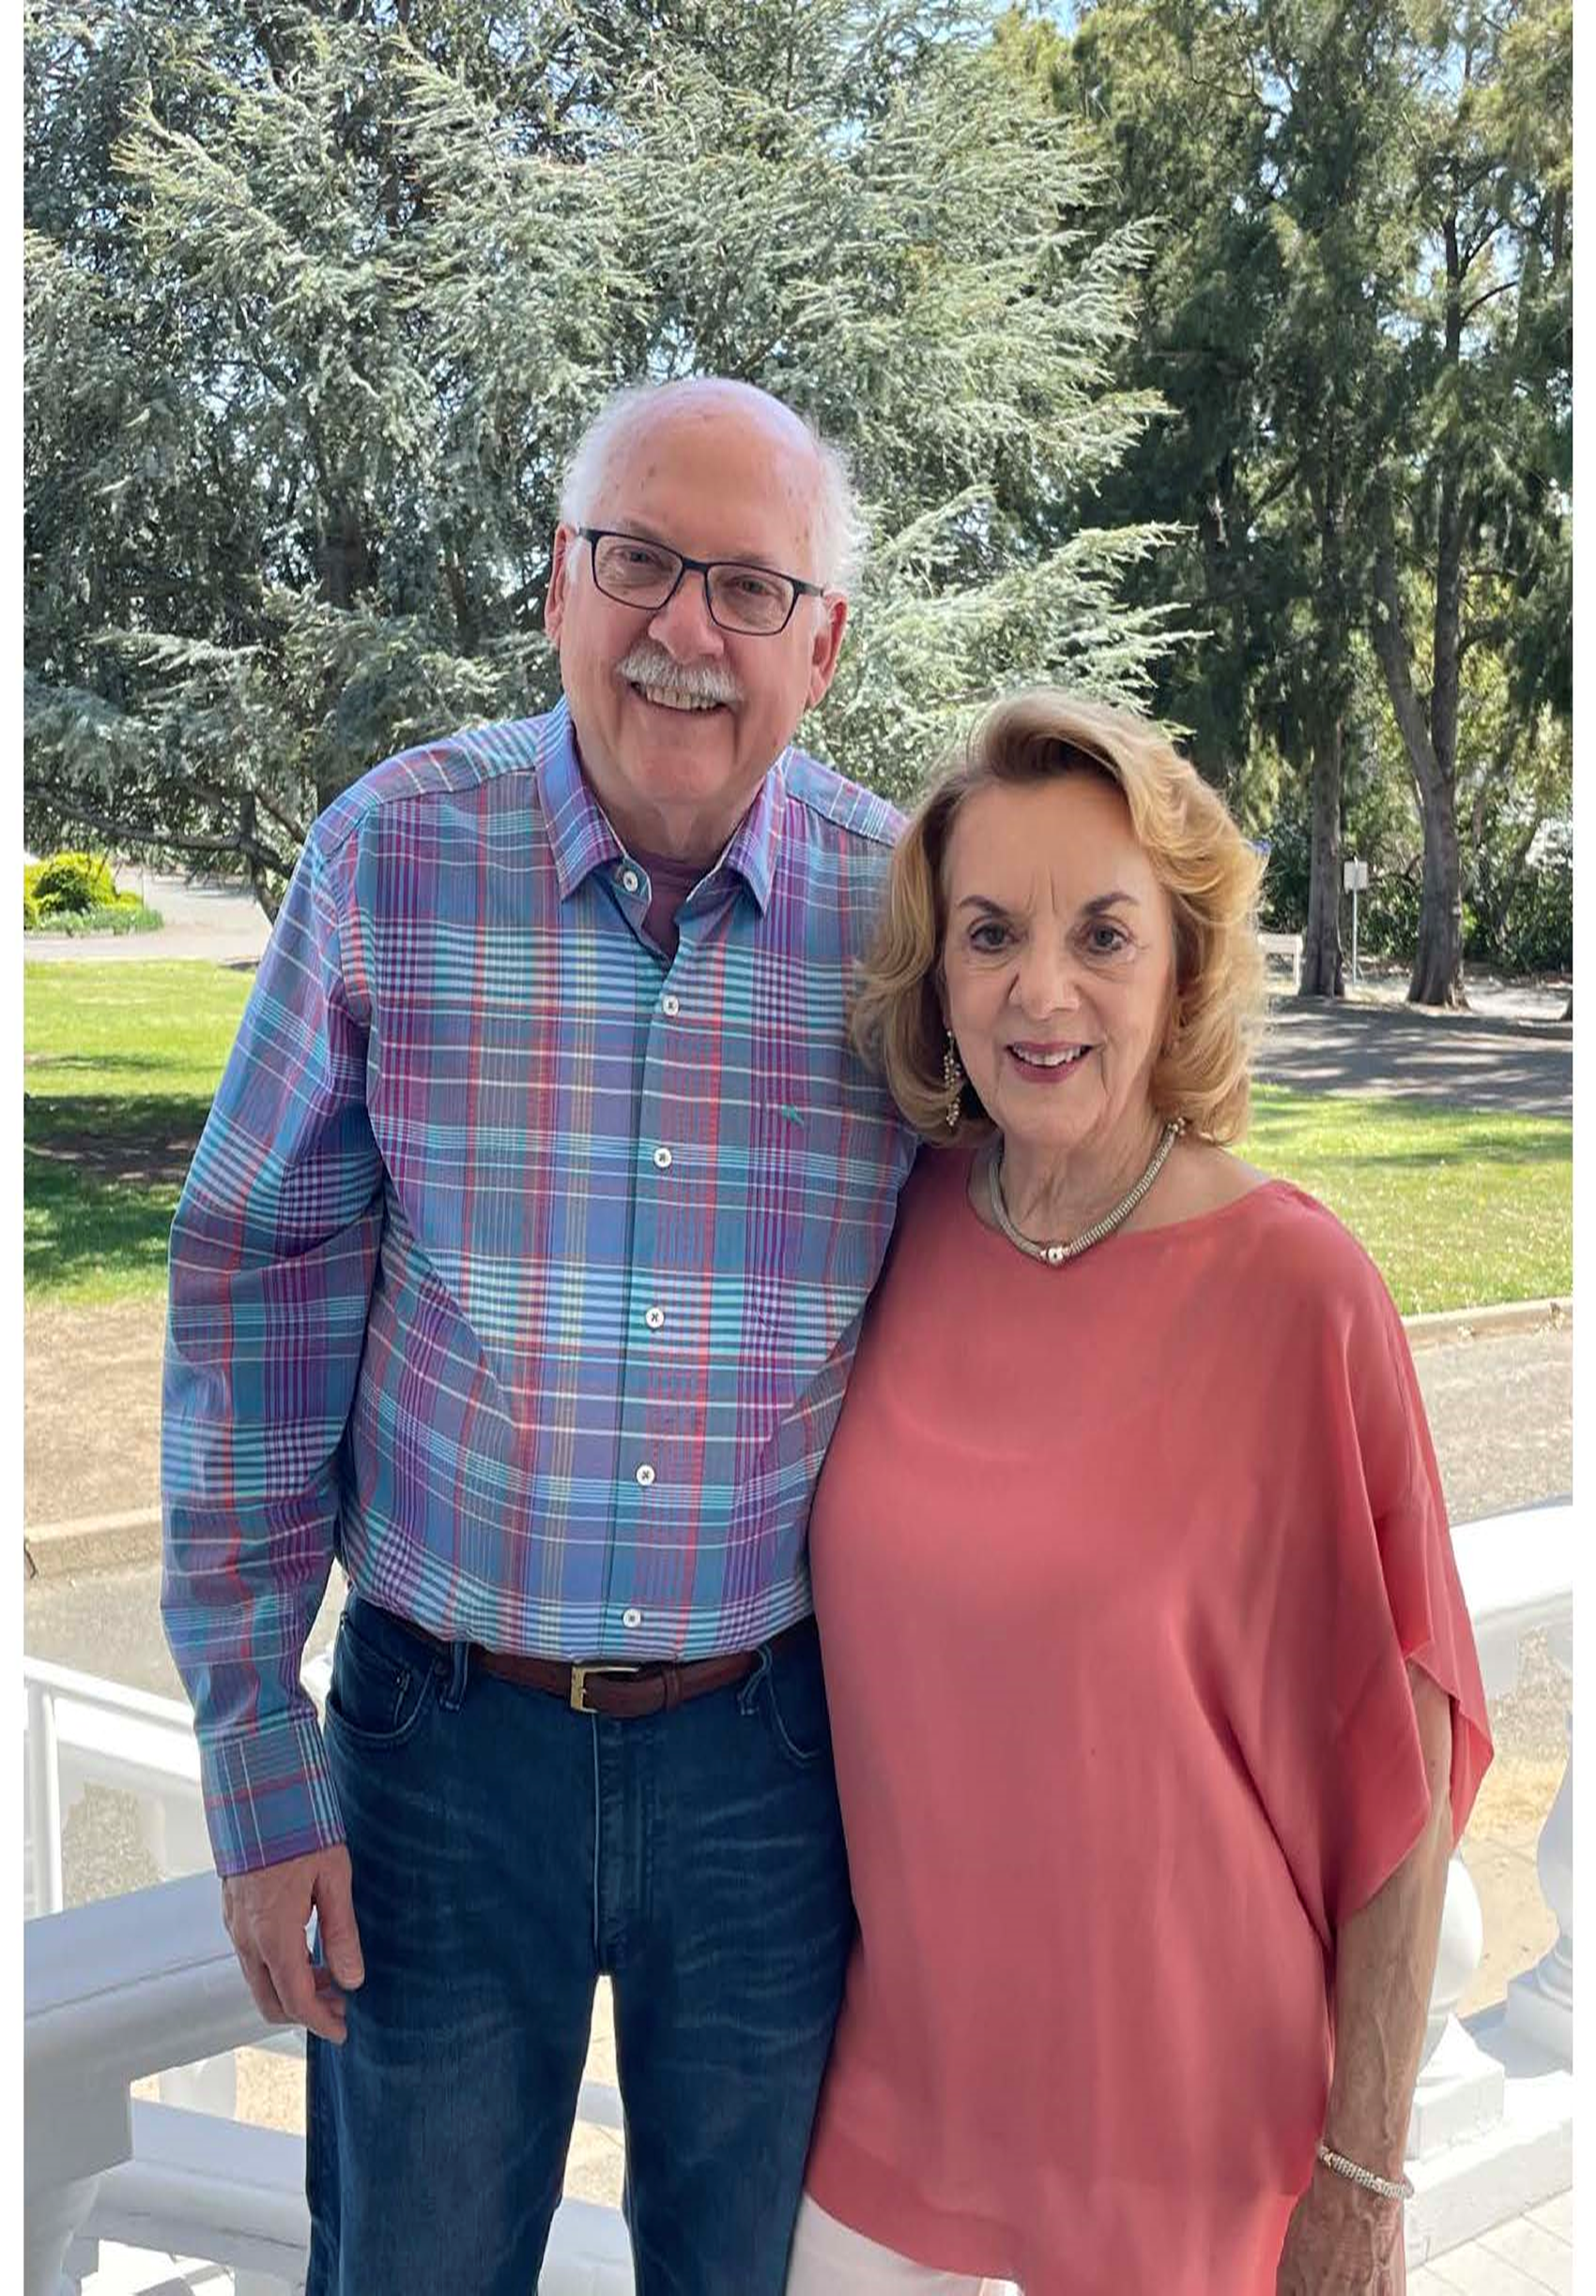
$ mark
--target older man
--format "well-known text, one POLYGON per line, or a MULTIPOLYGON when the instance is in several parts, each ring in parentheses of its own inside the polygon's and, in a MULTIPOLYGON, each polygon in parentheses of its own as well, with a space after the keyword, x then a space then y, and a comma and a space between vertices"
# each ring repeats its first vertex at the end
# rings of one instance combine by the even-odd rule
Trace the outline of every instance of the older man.
POLYGON ((852 1920, 805 1553, 806 1513, 911 1153, 908 1136, 843 1036, 848 976, 870 926, 896 823, 890 809, 789 745, 831 682, 844 631, 852 502, 839 461, 786 408, 747 386, 701 380, 614 402, 578 449, 561 502, 546 613, 566 698, 548 717, 468 732, 378 765, 317 821, 288 892, 173 1229, 164 1436, 167 1632, 196 1707, 207 1809, 229 1929, 262 2011, 308 2026, 312 2291, 529 2296, 559 2196, 598 1975, 611 1978, 627 2135, 627 2209, 642 2296, 753 2296, 780 2289, 813 2105, 837 2005, 852 1920), (298 1682, 302 1649, 336 1554, 349 1579, 323 1733, 298 1682))

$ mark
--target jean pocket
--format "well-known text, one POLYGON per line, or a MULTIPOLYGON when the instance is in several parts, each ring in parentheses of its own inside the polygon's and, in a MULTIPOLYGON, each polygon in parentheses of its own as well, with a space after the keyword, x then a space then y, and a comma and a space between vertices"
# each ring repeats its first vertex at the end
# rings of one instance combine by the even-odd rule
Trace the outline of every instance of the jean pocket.
POLYGON ((434 1701, 437 1685, 437 1666, 421 1651, 398 1653, 361 1627, 347 1610, 340 1619, 325 1716, 345 1738, 372 1749, 398 1749, 415 1734, 434 1701))
POLYGON ((757 1701, 779 1751, 792 1766, 806 1770, 831 1754, 831 1734, 821 1663, 811 1634, 796 1653, 783 1653, 766 1661, 758 1685, 757 1701))

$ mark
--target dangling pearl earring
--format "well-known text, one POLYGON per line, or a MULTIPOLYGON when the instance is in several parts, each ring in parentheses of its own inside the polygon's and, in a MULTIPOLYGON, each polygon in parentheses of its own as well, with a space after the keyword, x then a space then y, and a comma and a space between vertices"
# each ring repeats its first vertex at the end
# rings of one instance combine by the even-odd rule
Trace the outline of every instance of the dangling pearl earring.
POLYGON ((944 1058, 943 1078, 946 1102, 944 1114, 946 1126, 950 1133, 956 1131, 960 1120, 962 1092, 966 1080, 953 1035, 950 1029, 947 1033, 944 1058))

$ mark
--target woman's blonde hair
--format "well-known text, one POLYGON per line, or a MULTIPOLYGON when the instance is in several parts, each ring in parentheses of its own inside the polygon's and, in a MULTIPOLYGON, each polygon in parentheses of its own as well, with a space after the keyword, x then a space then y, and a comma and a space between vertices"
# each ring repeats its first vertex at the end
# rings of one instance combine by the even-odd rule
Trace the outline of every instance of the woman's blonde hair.
MULTIPOLYGON (((1036 687, 1005 698, 983 716, 923 797, 894 852, 885 907, 855 995, 851 1024, 856 1047, 882 1071, 903 1115, 928 1139, 949 1140, 944 1059, 946 1037, 939 991, 946 921, 945 861, 955 820, 971 794, 995 784, 1032 784, 1080 771, 1106 777, 1125 796, 1136 838, 1171 903, 1176 973, 1171 1028, 1149 1082, 1154 1112, 1165 1118, 1183 1117, 1195 1133, 1220 1144, 1235 1140, 1247 1127, 1251 1052, 1264 1011, 1264 971, 1254 918, 1263 863, 1236 828, 1222 800, 1157 729, 1127 709, 1075 698, 1054 687, 1036 687)), ((990 1118, 966 1082, 958 1130, 990 1129, 990 1118)))

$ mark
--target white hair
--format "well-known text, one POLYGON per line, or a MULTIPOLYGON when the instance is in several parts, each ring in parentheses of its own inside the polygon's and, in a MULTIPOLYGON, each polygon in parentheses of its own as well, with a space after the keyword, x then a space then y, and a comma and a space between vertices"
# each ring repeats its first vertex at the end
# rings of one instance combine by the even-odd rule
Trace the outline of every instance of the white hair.
MULTIPOLYGON (((612 394, 579 438, 564 471, 559 504, 561 522, 575 527, 590 522, 591 510, 617 445, 646 408, 666 409, 671 401, 687 397, 706 378, 623 388, 612 394)), ((820 578, 826 589, 849 593, 859 578, 867 542, 867 527, 845 456, 803 416, 762 391, 757 392, 798 424, 814 449, 821 472, 817 521, 820 578)), ((736 383, 730 387, 756 393, 757 386, 736 383)))

